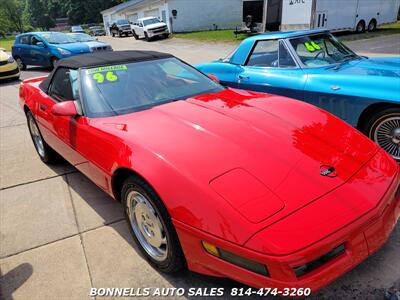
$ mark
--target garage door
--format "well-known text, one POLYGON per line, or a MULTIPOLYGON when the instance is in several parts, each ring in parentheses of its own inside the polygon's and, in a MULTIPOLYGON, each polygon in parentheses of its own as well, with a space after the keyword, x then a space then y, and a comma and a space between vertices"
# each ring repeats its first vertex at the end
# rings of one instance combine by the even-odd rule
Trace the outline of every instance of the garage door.
POLYGON ((159 10, 158 8, 156 9, 149 10, 144 12, 144 16, 147 17, 155 17, 159 18, 160 17, 159 14, 159 10))
POLYGON ((137 21, 138 17, 138 15, 139 14, 135 13, 131 15, 129 15, 127 16, 128 20, 128 21, 133 22, 133 23, 137 21))

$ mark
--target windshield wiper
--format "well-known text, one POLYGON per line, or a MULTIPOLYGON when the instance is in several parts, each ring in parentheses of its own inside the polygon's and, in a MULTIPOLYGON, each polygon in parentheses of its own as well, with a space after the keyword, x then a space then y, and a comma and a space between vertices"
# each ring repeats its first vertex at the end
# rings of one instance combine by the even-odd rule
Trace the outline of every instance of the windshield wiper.
POLYGON ((338 69, 345 64, 345 63, 354 59, 360 59, 361 57, 355 54, 349 54, 344 56, 342 61, 338 63, 339 64, 335 66, 334 70, 337 70, 338 69))

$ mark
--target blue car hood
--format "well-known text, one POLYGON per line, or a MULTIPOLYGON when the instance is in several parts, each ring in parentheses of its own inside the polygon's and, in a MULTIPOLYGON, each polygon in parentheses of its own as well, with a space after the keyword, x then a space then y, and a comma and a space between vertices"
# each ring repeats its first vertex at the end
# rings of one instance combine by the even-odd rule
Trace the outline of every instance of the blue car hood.
POLYGON ((52 45, 55 46, 57 48, 61 48, 69 51, 75 54, 83 53, 87 53, 91 51, 90 50, 88 46, 86 44, 77 42, 77 43, 58 44, 52 45))
POLYGON ((391 58, 390 57, 384 58, 373 58, 354 60, 348 62, 343 64, 337 69, 331 69, 332 72, 338 75, 351 75, 360 76, 364 75, 371 76, 397 77, 400 77, 400 58, 395 57, 391 58))
POLYGON ((335 67, 315 68, 307 69, 308 78, 307 83, 306 90, 317 92, 330 92, 333 85, 340 87, 340 89, 335 91, 335 94, 341 94, 358 97, 374 99, 380 99, 395 103, 400 102, 400 58, 363 58, 345 62, 335 67))

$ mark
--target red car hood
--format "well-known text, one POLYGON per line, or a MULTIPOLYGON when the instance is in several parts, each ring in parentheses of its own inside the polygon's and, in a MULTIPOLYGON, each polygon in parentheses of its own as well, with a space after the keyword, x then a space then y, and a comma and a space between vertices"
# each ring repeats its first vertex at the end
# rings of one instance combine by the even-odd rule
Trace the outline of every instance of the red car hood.
MULTIPOLYGON (((216 200, 234 208, 250 225, 252 229, 265 227, 274 220, 288 215, 341 185, 360 169, 378 150, 377 146, 353 128, 326 112, 302 102, 278 96, 228 89, 219 93, 204 95, 155 107, 148 110, 126 115, 102 119, 97 119, 96 123, 103 128, 116 125, 122 138, 151 151, 178 171, 214 193, 215 199, 203 205, 212 207, 216 200), (320 175, 322 165, 333 166, 335 170, 330 177, 320 175)), ((244 230, 239 234, 238 242, 244 242, 250 235, 244 230)), ((203 228, 219 236, 223 235, 218 228, 203 228)))

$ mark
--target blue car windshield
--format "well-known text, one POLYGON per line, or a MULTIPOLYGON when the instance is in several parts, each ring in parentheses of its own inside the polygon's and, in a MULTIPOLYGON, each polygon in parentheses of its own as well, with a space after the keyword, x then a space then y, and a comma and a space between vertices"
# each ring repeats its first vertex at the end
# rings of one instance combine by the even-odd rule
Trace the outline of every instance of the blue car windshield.
POLYGON ((325 34, 317 34, 290 39, 290 42, 303 64, 310 67, 314 67, 325 66, 340 63, 350 59, 359 57, 356 54, 330 34, 323 33, 325 34))
POLYGON ((39 36, 43 38, 47 43, 52 44, 61 44, 74 43, 76 42, 72 37, 67 35, 67 34, 59 32, 52 32, 50 33, 40 33, 39 36))
POLYGON ((184 100, 190 97, 202 94, 219 92, 225 88, 220 85, 195 69, 175 58, 162 59, 93 68, 80 70, 81 86, 83 97, 83 103, 85 114, 89 117, 104 117, 125 114, 150 108, 154 106, 178 100, 184 100))

